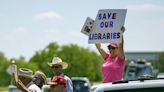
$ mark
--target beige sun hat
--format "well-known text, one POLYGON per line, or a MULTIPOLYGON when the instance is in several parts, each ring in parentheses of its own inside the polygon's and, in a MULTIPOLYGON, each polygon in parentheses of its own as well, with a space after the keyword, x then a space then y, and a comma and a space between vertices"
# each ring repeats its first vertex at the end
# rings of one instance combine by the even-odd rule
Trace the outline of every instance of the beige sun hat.
POLYGON ((66 69, 68 66, 68 64, 67 63, 62 61, 59 57, 53 57, 52 62, 47 64, 51 67, 54 65, 61 65, 62 67, 62 69, 66 69))
POLYGON ((18 78, 26 87, 33 79, 33 71, 27 68, 20 68, 18 71, 18 78))
POLYGON ((27 68, 20 68, 18 71, 18 76, 23 76, 24 77, 31 78, 32 80, 33 76, 33 71, 27 68))

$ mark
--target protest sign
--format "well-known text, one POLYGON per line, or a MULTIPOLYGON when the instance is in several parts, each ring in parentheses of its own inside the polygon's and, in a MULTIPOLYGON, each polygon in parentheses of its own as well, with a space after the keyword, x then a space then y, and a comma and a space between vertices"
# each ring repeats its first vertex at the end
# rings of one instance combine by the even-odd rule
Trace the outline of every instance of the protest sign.
POLYGON ((102 9, 104 10, 99 10, 94 23, 93 26, 92 30, 89 34, 88 44, 89 43, 117 43, 117 44, 121 42, 122 37, 122 33, 121 28, 124 24, 126 14, 127 10, 128 9, 102 9))
POLYGON ((94 20, 89 17, 88 16, 82 28, 81 32, 88 36, 89 36, 90 32, 91 33, 94 22, 94 20))

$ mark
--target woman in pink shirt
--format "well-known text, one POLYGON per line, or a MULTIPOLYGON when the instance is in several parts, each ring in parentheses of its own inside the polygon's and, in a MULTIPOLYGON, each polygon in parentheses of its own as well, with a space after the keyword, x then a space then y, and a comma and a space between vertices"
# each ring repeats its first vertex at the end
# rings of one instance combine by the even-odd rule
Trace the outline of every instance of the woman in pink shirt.
MULTIPOLYGON (((104 63, 102 65, 103 83, 105 83, 112 82, 120 80, 123 78, 124 70, 126 62, 125 57, 123 44, 124 44, 123 36, 122 38, 122 42, 121 42, 118 47, 117 44, 111 43, 113 44, 110 44, 107 46, 109 51, 107 52, 105 52, 103 48, 102 48, 100 43, 96 43, 95 45, 99 52, 102 56, 104 60, 104 63)), ((123 27, 121 29, 124 33, 125 28, 123 27)))

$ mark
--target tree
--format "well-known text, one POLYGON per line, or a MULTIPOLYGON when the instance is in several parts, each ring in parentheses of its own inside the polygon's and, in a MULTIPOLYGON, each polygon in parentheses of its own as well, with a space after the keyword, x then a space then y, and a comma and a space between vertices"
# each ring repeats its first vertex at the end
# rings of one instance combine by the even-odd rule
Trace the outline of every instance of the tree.
POLYGON ((159 72, 164 72, 164 66, 163 68, 164 62, 164 52, 160 52, 157 57, 157 61, 155 63, 156 66, 159 70, 159 72))
POLYGON ((14 58, 9 61, 15 60, 16 62, 17 67, 18 69, 21 68, 27 68, 33 70, 31 71, 35 71, 39 69, 37 64, 32 62, 30 64, 28 61, 27 62, 23 56, 20 56, 18 59, 14 59, 14 58))
POLYGON ((11 84, 10 83, 10 77, 8 76, 10 76, 6 71, 6 70, 8 67, 9 63, 7 59, 3 53, 1 51, 0 54, 0 86, 3 86, 11 84))
POLYGON ((64 72, 71 77, 79 76, 83 76, 87 77, 92 81, 97 81, 101 80, 101 74, 100 69, 101 61, 102 61, 100 56, 96 53, 92 51, 91 51, 88 49, 83 48, 73 44, 69 44, 71 45, 66 45, 61 47, 61 49, 58 53, 58 56, 61 57, 63 61, 68 63, 69 65, 68 70, 67 68, 64 72))
POLYGON ((58 53, 59 45, 58 44, 54 42, 53 44, 53 42, 49 44, 46 48, 35 53, 35 54, 29 61, 29 63, 35 63, 39 70, 43 71, 47 76, 52 76, 53 75, 51 71, 50 72, 50 68, 49 68, 47 63, 50 62, 51 62, 52 58, 58 53))
POLYGON ((68 69, 64 70, 65 74, 66 74, 70 77, 83 77, 83 76, 87 77, 92 81, 99 81, 101 80, 101 76, 100 67, 102 59, 97 53, 88 49, 80 47, 77 45, 73 44, 61 46, 54 42, 52 42, 42 50, 36 52, 33 57, 29 60, 29 62, 25 60, 26 59, 22 56, 21 56, 17 59, 13 58, 8 60, 2 52, 0 52, 0 86, 5 86, 10 84, 11 77, 10 76, 6 71, 6 70, 9 66, 10 65, 12 60, 15 60, 17 65, 17 68, 28 68, 34 71, 33 72, 37 71, 35 70, 40 70, 44 72, 48 77, 53 77, 53 73, 48 65, 49 62, 51 62, 53 57, 56 56, 60 57, 63 61, 68 63, 69 65, 68 69))
POLYGON ((101 62, 102 61, 100 56, 96 53, 87 49, 83 48, 73 44, 63 46, 59 47, 60 46, 56 43, 50 43, 46 48, 38 52, 31 58, 29 63, 33 63, 37 64, 38 68, 39 69, 44 72, 47 76, 51 76, 52 77, 53 75, 51 70, 47 63, 51 61, 54 56, 56 56, 60 57, 63 61, 68 63, 69 65, 68 69, 64 70, 65 73, 71 77, 76 76, 84 76, 88 77, 93 81, 97 81, 101 80, 100 68, 101 62))

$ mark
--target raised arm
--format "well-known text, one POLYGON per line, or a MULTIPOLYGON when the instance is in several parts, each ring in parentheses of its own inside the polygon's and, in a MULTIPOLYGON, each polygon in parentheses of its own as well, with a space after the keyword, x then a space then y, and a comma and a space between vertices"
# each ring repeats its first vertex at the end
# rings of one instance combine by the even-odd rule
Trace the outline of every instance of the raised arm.
MULTIPOLYGON (((119 45, 118 50, 119 50, 119 54, 120 58, 124 59, 123 58, 125 57, 124 48, 124 39, 122 34, 122 41, 119 45)), ((124 34, 125 28, 126 27, 122 27, 121 29, 123 32, 124 34)))
POLYGON ((95 43, 95 45, 102 57, 105 58, 105 55, 106 53, 102 48, 100 43, 95 43))

